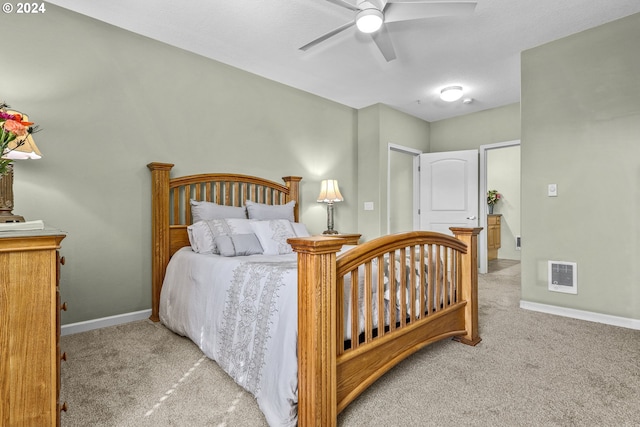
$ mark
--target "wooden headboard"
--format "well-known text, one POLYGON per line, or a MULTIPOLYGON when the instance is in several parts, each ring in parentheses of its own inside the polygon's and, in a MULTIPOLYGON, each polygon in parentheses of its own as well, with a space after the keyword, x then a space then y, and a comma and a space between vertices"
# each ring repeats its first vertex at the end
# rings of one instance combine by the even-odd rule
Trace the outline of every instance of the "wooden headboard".
POLYGON ((174 164, 153 162, 147 165, 152 175, 152 313, 150 320, 159 322, 159 297, 167 265, 171 256, 182 247, 189 245, 187 228, 191 223, 191 209, 190 200, 207 201, 227 206, 243 206, 246 200, 273 205, 285 204, 290 201, 295 201, 294 214, 295 221, 299 221, 299 184, 301 177, 293 176, 283 177, 284 185, 265 179, 248 175, 219 173, 210 173, 171 178, 170 172, 174 164))

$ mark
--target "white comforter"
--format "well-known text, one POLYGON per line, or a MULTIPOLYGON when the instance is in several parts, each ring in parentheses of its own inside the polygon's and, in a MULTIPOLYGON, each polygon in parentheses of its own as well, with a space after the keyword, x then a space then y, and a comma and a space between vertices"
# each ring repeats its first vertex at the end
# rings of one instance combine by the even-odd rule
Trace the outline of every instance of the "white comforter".
MULTIPOLYGON (((160 318, 162 323, 174 332, 188 337, 199 346, 206 356, 214 360, 241 386, 254 395, 270 426, 296 426, 297 419, 297 254, 279 255, 257 255, 232 257, 198 254, 186 246, 175 254, 168 265, 160 298, 160 318)), ((359 325, 362 332, 364 291, 361 272, 359 282, 359 325)), ((344 302, 345 325, 350 325, 350 300, 348 296, 344 302)), ((377 327, 377 298, 372 294, 374 326, 377 327)), ((388 308, 389 294, 385 292, 385 317, 387 324, 389 317, 388 308)), ((345 276, 345 295, 350 295, 350 277, 345 276)), ((396 261, 396 278, 405 266, 396 261)), ((351 339, 351 328, 345 328, 345 339, 351 339)), ((345 245, 341 253, 353 247, 345 245)), ((406 270, 410 266, 407 259, 406 270)), ((396 298, 400 297, 398 289, 396 298)))
POLYGON ((198 345, 206 356, 214 360, 241 386, 254 395, 270 426, 295 426, 297 421, 297 254, 271 256, 257 255, 230 258, 217 255, 196 254, 189 248, 183 248, 174 255, 167 269, 160 299, 160 321, 174 332, 188 337, 198 345))

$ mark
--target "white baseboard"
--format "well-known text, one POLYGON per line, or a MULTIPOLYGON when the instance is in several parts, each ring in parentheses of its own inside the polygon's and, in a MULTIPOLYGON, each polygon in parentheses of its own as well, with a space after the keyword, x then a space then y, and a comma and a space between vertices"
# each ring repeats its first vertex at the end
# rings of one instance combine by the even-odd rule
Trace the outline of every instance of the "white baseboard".
POLYGON ((598 313, 562 307, 543 304, 520 300, 520 308, 550 314, 594 322, 632 329, 640 330, 640 319, 626 318, 598 313))
POLYGON ((151 315, 151 309, 128 313, 80 322, 63 325, 61 327, 61 335, 63 336, 102 328, 131 322, 146 319, 151 315))
MULTIPOLYGON (((640 319, 633 319, 561 307, 520 300, 520 308, 540 312, 599 323, 628 328, 631 329, 640 330, 640 319)), ((128 313, 64 325, 61 326, 61 335, 68 335, 121 324, 147 319, 151 314, 151 309, 128 313)))

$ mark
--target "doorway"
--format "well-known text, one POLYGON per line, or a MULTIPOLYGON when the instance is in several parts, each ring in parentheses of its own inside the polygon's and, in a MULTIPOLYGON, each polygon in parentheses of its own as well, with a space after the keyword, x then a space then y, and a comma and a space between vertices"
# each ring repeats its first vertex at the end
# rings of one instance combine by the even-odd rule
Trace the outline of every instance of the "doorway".
POLYGON ((418 157, 423 151, 404 146, 388 143, 387 181, 386 202, 387 206, 386 225, 386 234, 409 231, 417 229, 418 220, 419 186, 417 173, 419 164, 418 157))
MULTIPOLYGON (((402 231, 407 231, 410 218, 406 213, 408 209, 399 210, 395 208, 394 198, 401 194, 405 202, 410 198, 412 202, 411 216, 413 220, 413 230, 420 230, 419 208, 420 204, 419 165, 419 156, 423 152, 411 148, 389 143, 388 148, 389 152, 387 170, 387 234, 402 231), (404 174, 395 175, 399 169, 409 169, 409 158, 413 164, 412 170, 413 179, 410 179, 404 174), (411 196, 406 192, 411 187, 411 196)), ((504 142, 484 145, 480 145, 479 154, 478 209, 479 225, 483 230, 479 236, 478 261, 480 273, 488 273, 487 235, 487 219, 488 209, 486 204, 488 164, 488 156, 491 151, 503 148, 520 146, 520 140, 513 140, 504 142)), ((517 212, 511 214, 513 219, 517 218, 517 232, 519 236, 520 213, 518 192, 518 205, 517 212)), ((517 181, 516 187, 520 188, 520 173, 511 177, 512 181, 517 181)), ((507 233, 508 244, 514 244, 507 233)))
POLYGON ((509 150, 499 151, 503 149, 520 147, 520 140, 515 140, 504 142, 480 146, 480 170, 479 174, 480 226, 484 228, 479 237, 479 273, 488 273, 488 264, 487 235, 488 225, 487 221, 488 207, 486 200, 488 190, 496 189, 500 192, 507 192, 506 196, 496 206, 496 211, 502 215, 501 222, 501 244, 505 249, 501 251, 509 259, 519 259, 519 252, 520 222, 520 175, 519 171, 520 163, 519 149, 515 156, 503 161, 510 163, 502 166, 498 163, 490 161, 491 156, 498 157, 497 153, 506 154, 509 150), (500 172, 505 175, 502 180, 495 178, 490 189, 488 181, 490 176, 500 176, 500 172), (504 184, 503 190, 497 187, 504 184), (496 168, 501 169, 494 174, 496 168))

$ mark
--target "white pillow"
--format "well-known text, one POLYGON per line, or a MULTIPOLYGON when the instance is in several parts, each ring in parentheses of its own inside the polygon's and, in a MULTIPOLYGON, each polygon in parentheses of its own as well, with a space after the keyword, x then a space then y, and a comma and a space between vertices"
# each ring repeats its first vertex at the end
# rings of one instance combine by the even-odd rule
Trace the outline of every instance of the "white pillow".
POLYGON ((190 201, 192 216, 192 224, 204 220, 232 218, 241 218, 246 219, 247 217, 246 207, 240 207, 220 205, 212 202, 198 201, 191 199, 190 201))
POLYGON ((248 218, 252 219, 261 220, 282 219, 286 219, 292 222, 294 221, 294 213, 295 201, 291 201, 283 205, 270 205, 258 203, 248 200, 245 203, 248 215, 248 218))
POLYGON ((293 253, 292 247, 287 243, 287 239, 291 238, 296 236, 290 221, 283 219, 278 219, 274 220, 255 221, 250 224, 263 249, 264 255, 279 255, 293 253))
POLYGON ((291 222, 291 224, 295 233, 296 237, 309 237, 310 235, 305 225, 302 223, 291 222))
POLYGON ((200 221, 187 227, 187 231, 190 243, 193 250, 198 253, 214 253, 218 255, 219 251, 215 242, 216 237, 221 235, 248 234, 254 233, 251 227, 252 220, 237 218, 228 218, 226 219, 217 219, 200 221))

